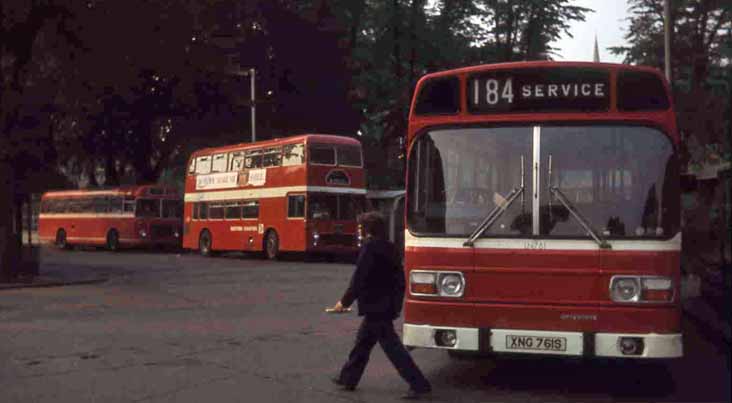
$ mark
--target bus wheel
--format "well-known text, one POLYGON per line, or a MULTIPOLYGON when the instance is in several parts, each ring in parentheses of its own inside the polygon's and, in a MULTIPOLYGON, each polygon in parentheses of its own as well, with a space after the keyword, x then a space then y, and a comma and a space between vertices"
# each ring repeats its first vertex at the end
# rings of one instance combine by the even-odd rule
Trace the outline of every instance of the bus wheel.
POLYGON ((109 251, 117 251, 119 248, 119 236, 117 231, 113 229, 108 232, 107 237, 107 242, 106 246, 109 251))
POLYGON ((267 233, 265 244, 265 255, 268 259, 273 260, 277 259, 279 254, 279 242, 277 233, 273 229, 267 233))
POLYGON ((68 249, 68 245, 66 237, 66 234, 64 229, 59 229, 56 236, 56 246, 60 249, 68 249))
POLYGON ((205 257, 211 256, 212 252, 211 249, 212 241, 210 233, 208 230, 204 230, 200 235, 199 240, 199 253, 203 256, 207 256, 205 257))

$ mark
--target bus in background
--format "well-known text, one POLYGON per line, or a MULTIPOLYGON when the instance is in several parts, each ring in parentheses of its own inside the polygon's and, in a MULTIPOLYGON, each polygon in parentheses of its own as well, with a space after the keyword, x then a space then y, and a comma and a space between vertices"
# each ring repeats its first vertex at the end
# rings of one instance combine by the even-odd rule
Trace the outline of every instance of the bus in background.
POLYGON ((198 250, 203 256, 215 251, 240 251, 263 252, 268 259, 276 259, 281 252, 334 253, 355 253, 361 244, 356 218, 366 205, 365 176, 360 142, 352 138, 332 135, 310 134, 279 139, 199 150, 190 157, 185 185, 184 229, 183 248, 198 250))
POLYGON ((41 198, 41 210, 39 216, 39 237, 42 243, 54 243, 62 250, 72 245, 105 246, 109 250, 115 251, 122 247, 149 246, 159 246, 180 247, 181 229, 182 202, 175 189, 151 185, 145 185, 102 190, 84 190, 54 191, 43 194, 41 198))
POLYGON ((403 335, 406 346, 446 349, 452 354, 469 351, 625 358, 670 358, 682 356, 680 293, 680 212, 678 136, 668 83, 656 69, 613 64, 556 62, 520 62, 463 68, 427 75, 418 82, 409 117, 405 254, 405 270, 408 284, 403 335))

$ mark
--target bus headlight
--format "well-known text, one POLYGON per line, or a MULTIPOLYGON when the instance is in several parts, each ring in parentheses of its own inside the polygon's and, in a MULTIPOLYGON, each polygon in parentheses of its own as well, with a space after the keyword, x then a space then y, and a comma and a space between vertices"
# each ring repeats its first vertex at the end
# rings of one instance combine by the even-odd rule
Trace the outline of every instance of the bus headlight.
POLYGON ((616 302, 635 302, 639 303, 650 302, 672 302, 674 292, 672 279, 660 276, 615 276, 611 278, 610 293, 611 299, 616 302))
POLYGON ((317 232, 313 232, 313 236, 312 234, 313 240, 313 246, 317 246, 319 241, 320 236, 319 235, 317 232))
POLYGON ((464 281, 463 276, 459 273, 446 273, 439 275, 439 292, 441 296, 459 297, 463 295, 464 285, 464 281))
POLYGON ((465 280, 461 272, 451 272, 429 271, 415 270, 410 273, 410 292, 414 295, 443 296, 444 297, 462 297, 465 289, 465 280))
POLYGON ((147 237, 147 234, 145 230, 144 229, 140 229, 142 230, 139 230, 139 233, 140 237, 145 238, 147 237))
POLYGON ((614 277, 611 282, 611 300, 618 302, 638 302, 640 295, 640 284, 636 277, 614 277))

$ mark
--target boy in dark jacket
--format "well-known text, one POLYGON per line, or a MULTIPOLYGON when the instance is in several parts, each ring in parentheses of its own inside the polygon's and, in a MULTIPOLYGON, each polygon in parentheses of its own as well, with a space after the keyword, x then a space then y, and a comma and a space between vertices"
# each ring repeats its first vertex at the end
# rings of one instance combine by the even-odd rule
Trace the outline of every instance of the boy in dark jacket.
POLYGON ((333 308, 333 312, 343 312, 357 299, 359 315, 364 317, 356 337, 355 344, 339 375, 332 381, 348 390, 355 390, 368 362, 371 350, 378 341, 387 356, 404 380, 409 383, 410 389, 405 398, 415 399, 430 392, 431 387, 404 347, 394 329, 392 321, 399 316, 404 296, 405 283, 398 252, 392 243, 384 239, 385 229, 383 216, 376 212, 370 212, 360 215, 358 220, 366 236, 366 243, 362 246, 356 264, 356 269, 352 277, 348 288, 341 299, 333 308))

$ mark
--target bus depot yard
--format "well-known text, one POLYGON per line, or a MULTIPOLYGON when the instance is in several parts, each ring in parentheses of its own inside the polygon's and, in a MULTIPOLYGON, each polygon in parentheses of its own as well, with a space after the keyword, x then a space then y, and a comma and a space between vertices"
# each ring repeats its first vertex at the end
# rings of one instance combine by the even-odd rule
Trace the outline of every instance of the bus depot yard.
MULTIPOLYGON (((586 63, 523 62, 469 67, 426 75, 418 82, 408 123, 403 207, 404 239, 400 243, 407 286, 401 330, 403 342, 424 365, 440 400, 550 401, 613 401, 618 400, 729 401, 729 322, 698 319, 705 312, 683 272, 679 136, 667 82, 657 70, 625 65, 586 63)), ((354 316, 327 316, 322 312, 345 288, 353 266, 311 259, 316 254, 355 253, 364 241, 355 217, 369 208, 361 142, 344 136, 309 134, 299 136, 196 150, 188 159, 182 204, 169 190, 154 186, 97 191, 45 192, 38 225, 41 241, 58 247, 40 251, 48 264, 109 276, 109 281, 45 291, 15 291, 13 295, 32 303, 10 305, 4 325, 13 338, 9 370, 17 380, 9 390, 19 400, 47 398, 32 384, 53 377, 56 394, 75 391, 93 399, 113 399, 109 382, 122 388, 124 400, 198 400, 217 391, 225 401, 244 388, 254 397, 276 396, 276 401, 349 399, 360 396, 391 399, 384 385, 399 389, 383 361, 370 369, 378 383, 361 383, 358 395, 339 394, 328 382, 352 335, 354 316), (186 253, 118 249, 127 246, 181 243, 186 253), (75 246, 103 248, 108 251, 67 251, 75 246), (149 382, 163 374, 170 377, 164 382, 149 382)))
MULTIPOLYGON (((380 349, 376 349, 360 386, 354 393, 335 389, 329 380, 347 353, 358 321, 354 314, 330 315, 323 312, 342 292, 354 267, 350 263, 318 261, 304 263, 297 254, 274 262, 236 253, 207 258, 191 253, 168 253, 140 250, 113 252, 96 249, 61 250, 42 247, 40 254, 40 276, 62 276, 68 283, 94 275, 100 282, 59 287, 0 289, 0 402, 126 402, 275 401, 279 402, 396 401, 406 388, 380 349)), ((729 369, 722 343, 717 344, 698 323, 684 319, 684 357, 662 362, 624 361, 536 356, 502 356, 452 357, 441 350, 415 349, 411 353, 435 389, 430 401, 561 402, 661 401, 666 402, 722 402, 730 400, 729 369)))

